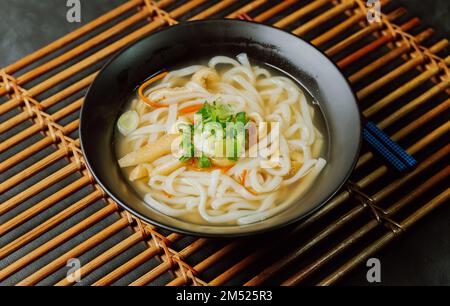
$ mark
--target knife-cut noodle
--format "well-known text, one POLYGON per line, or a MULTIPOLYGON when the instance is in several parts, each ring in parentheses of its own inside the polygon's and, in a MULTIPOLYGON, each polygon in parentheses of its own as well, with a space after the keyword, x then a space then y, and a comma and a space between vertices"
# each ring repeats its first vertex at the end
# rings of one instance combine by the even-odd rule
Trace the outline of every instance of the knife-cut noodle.
POLYGON ((163 74, 141 86, 139 93, 127 105, 117 123, 116 146, 119 164, 130 183, 142 196, 148 206, 164 214, 187 221, 204 224, 248 224, 263 221, 279 213, 291 205, 303 205, 296 200, 313 186, 313 182, 325 166, 325 142, 317 109, 311 103, 306 92, 291 79, 275 72, 271 67, 252 65, 245 53, 233 58, 217 55, 204 65, 194 65, 163 74), (216 148, 226 148, 226 154, 220 155, 216 148), (244 127, 240 135, 237 131, 239 124, 244 127), (181 127, 187 127, 190 133, 186 133, 181 127), (209 124, 215 128, 205 128, 209 124))

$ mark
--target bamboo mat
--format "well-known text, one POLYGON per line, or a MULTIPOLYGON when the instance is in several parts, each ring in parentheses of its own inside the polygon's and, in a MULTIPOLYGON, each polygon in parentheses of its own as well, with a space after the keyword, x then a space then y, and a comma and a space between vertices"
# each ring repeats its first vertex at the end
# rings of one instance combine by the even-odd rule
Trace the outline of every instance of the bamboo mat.
POLYGON ((209 1, 202 0, 184 1, 164 0, 158 1, 126 0, 122 5, 28 56, 0 70, 0 285, 73 285, 73 279, 67 277, 67 262, 74 257, 80 260, 81 285, 214 285, 309 284, 330 285, 339 281, 349 272, 406 231, 435 208, 448 203, 448 177, 450 169, 446 161, 450 148, 448 144, 449 70, 448 40, 438 37, 418 19, 391 1, 381 1, 383 10, 382 22, 368 23, 366 19, 367 9, 363 0, 209 1), (79 111, 87 88, 106 59, 128 44, 160 28, 189 20, 222 17, 248 19, 269 24, 291 31, 316 45, 335 61, 349 79, 359 99, 363 113, 403 146, 421 163, 409 174, 398 175, 365 146, 350 182, 329 203, 306 220, 282 230, 249 239, 215 240, 189 237, 152 227, 126 213, 105 195, 86 170, 78 139, 79 111))

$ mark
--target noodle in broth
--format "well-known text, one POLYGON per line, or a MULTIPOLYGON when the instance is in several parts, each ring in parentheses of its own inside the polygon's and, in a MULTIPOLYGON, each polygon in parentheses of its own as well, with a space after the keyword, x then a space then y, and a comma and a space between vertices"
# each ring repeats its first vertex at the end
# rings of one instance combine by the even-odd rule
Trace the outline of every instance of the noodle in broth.
MULTIPOLYGON (((326 164, 324 157, 324 138, 317 126, 317 111, 309 104, 306 93, 289 78, 275 74, 268 68, 252 65, 246 54, 239 54, 236 58, 217 56, 210 59, 206 65, 193 65, 167 73, 163 78, 142 91, 143 97, 133 98, 118 121, 118 131, 115 142, 119 165, 134 187, 148 205, 161 213, 184 220, 201 224, 248 224, 265 220, 285 209, 301 194, 307 191, 326 164), (229 123, 253 124, 257 133, 255 146, 261 154, 250 157, 248 153, 252 147, 249 143, 247 133, 239 156, 219 156, 207 146, 197 146, 196 133, 191 139, 194 144, 190 149, 195 155, 174 154, 174 148, 182 148, 183 136, 178 127, 183 124, 197 130, 196 116, 219 125, 229 123), (277 123, 268 127, 267 122, 277 123)), ((205 139, 214 139, 215 146, 221 138, 211 132, 205 139)), ((234 135, 233 144, 238 142, 238 136, 234 135)))

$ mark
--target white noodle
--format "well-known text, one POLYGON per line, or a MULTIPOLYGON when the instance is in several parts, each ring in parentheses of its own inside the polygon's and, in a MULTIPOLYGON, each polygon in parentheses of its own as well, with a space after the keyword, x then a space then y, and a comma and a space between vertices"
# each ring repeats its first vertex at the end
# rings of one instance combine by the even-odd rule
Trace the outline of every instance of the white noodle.
POLYGON ((223 56, 218 56, 214 57, 209 61, 208 66, 211 68, 216 68, 216 66, 220 64, 224 64, 236 66, 239 66, 239 62, 229 57, 223 56))
POLYGON ((229 223, 236 224, 248 224, 264 220, 287 209, 291 202, 283 201, 288 187, 295 191, 295 195, 304 194, 315 179, 326 165, 326 161, 320 156, 325 139, 313 124, 314 110, 299 87, 289 78, 272 75, 267 69, 251 65, 247 55, 243 53, 236 56, 237 60, 226 56, 212 57, 206 66, 194 65, 170 72, 161 82, 147 89, 144 93, 148 98, 156 103, 168 104, 168 107, 152 108, 140 99, 133 99, 130 108, 138 113, 140 122, 138 128, 124 137, 125 144, 134 151, 138 150, 148 143, 153 143, 168 133, 176 133, 180 123, 193 124, 193 114, 179 111, 185 108, 218 101, 230 105, 234 113, 245 111, 248 119, 254 123, 257 131, 257 143, 246 151, 258 147, 258 157, 241 157, 229 170, 197 171, 170 154, 159 156, 148 163, 144 162, 133 167, 130 177, 134 184, 143 184, 146 189, 144 200, 150 207, 164 214, 182 219, 189 215, 195 215, 205 222, 213 224, 229 223), (270 122, 279 123, 274 125, 266 125, 270 122))
POLYGON ((176 104, 169 106, 169 110, 166 125, 166 127, 165 127, 169 134, 170 133, 175 133, 175 123, 177 119, 177 117, 178 105, 176 104))
POLYGON ((185 209, 176 209, 162 203, 153 199, 152 195, 148 193, 144 196, 144 200, 148 205, 156 210, 161 212, 167 215, 176 217, 179 216, 183 215, 189 210, 185 209))
POLYGON ((163 83, 165 83, 175 77, 185 77, 193 74, 202 68, 204 67, 200 65, 193 65, 195 66, 191 66, 168 73, 164 79, 163 78, 163 83))
POLYGON ((140 128, 136 130, 129 135, 133 136, 142 135, 166 131, 166 127, 164 125, 160 124, 151 124, 153 125, 148 125, 140 128))
POLYGON ((211 180, 210 185, 208 189, 208 194, 210 197, 214 197, 217 191, 217 187, 221 171, 220 170, 216 170, 211 173, 211 180))

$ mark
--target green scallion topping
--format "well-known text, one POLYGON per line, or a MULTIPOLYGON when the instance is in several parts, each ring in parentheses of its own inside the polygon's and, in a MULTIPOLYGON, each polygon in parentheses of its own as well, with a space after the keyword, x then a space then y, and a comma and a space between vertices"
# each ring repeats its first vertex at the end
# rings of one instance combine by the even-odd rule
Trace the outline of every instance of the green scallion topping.
POLYGON ((203 156, 198 159, 198 166, 201 168, 208 168, 212 166, 211 160, 207 157, 205 156, 203 156))
MULTIPOLYGON (((202 108, 196 112, 196 115, 200 115, 202 123, 205 124, 211 122, 219 123, 224 129, 227 129, 227 123, 241 123, 245 126, 248 122, 248 118, 246 112, 240 112, 235 115, 230 104, 220 103, 216 102, 211 103, 205 102, 202 108)), ((224 139, 227 138, 227 133, 231 139, 227 139, 227 145, 231 145, 233 147, 232 156, 228 157, 229 160, 237 161, 240 154, 238 151, 238 147, 242 146, 242 141, 245 141, 245 137, 239 137, 237 131, 236 127, 231 130, 223 134, 224 139)), ((212 166, 211 160, 204 155, 198 159, 198 164, 200 168, 207 168, 212 166)), ((193 129, 197 129, 202 127, 201 122, 196 122, 193 129)), ((188 156, 184 156, 179 160, 184 161, 189 160, 188 156)), ((215 135, 214 130, 210 132, 215 135)), ((193 145, 191 150, 194 150, 193 145)))

